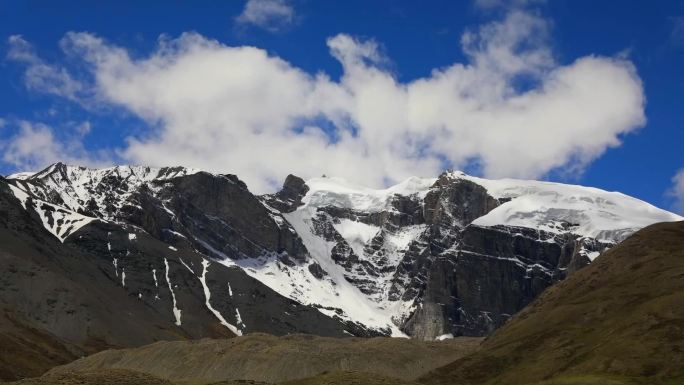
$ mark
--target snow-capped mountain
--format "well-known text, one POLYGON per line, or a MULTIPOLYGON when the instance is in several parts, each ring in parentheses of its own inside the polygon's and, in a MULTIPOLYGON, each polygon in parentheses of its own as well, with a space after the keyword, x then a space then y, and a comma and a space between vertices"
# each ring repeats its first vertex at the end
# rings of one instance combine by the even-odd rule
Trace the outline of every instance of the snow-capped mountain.
POLYGON ((183 319, 197 317, 185 311, 194 300, 217 322, 236 334, 249 331, 336 333, 363 335, 382 334, 430 339, 454 335, 487 335, 553 283, 589 263, 601 252, 640 228, 656 222, 680 220, 684 218, 622 194, 587 187, 536 181, 482 179, 451 171, 436 178, 412 178, 384 190, 369 189, 338 178, 316 178, 306 181, 290 175, 279 193, 255 197, 236 176, 213 174, 185 168, 115 167, 98 170, 55 164, 40 172, 9 175, 5 181, 23 209, 34 213, 40 224, 61 243, 111 259, 104 272, 131 295, 137 295, 183 330, 183 319), (213 272, 223 270, 242 275, 242 288, 257 284, 274 291, 270 309, 235 306, 233 287, 213 272), (189 283, 168 278, 170 260, 195 277, 199 290, 193 299, 176 295, 176 286, 189 283), (161 251, 135 251, 131 244, 141 239, 167 246, 161 251), (306 314, 293 323, 292 313, 306 314), (298 306, 288 307, 287 300, 298 306))

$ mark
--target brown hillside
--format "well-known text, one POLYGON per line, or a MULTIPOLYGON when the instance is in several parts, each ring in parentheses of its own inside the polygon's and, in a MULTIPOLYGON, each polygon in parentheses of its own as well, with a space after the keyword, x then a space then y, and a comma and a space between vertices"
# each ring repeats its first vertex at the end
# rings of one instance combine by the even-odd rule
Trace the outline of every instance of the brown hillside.
POLYGON ((371 378, 389 377, 410 380, 472 352, 478 347, 481 339, 465 337, 439 342, 430 342, 392 338, 332 338, 307 335, 275 336, 257 333, 231 339, 207 339, 192 341, 164 341, 134 349, 112 350, 104 351, 51 370, 48 375, 77 372, 96 372, 108 369, 124 369, 149 374, 177 382, 207 383, 231 380, 247 380, 277 383, 311 377, 326 373, 361 372, 376 376, 371 378))

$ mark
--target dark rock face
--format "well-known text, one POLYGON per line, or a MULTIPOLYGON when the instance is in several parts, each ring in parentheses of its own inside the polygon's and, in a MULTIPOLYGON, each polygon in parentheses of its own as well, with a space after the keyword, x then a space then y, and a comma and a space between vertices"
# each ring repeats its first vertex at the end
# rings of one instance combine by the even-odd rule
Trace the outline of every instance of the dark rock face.
POLYGON ((588 265, 590 260, 578 251, 583 248, 599 251, 611 246, 569 235, 559 236, 525 228, 498 227, 488 228, 471 225, 460 232, 459 248, 444 251, 427 259, 432 261, 421 268, 426 284, 413 287, 414 292, 420 293, 422 304, 406 323, 407 332, 414 336, 429 338, 439 332, 470 336, 486 335, 492 332, 529 303, 548 287, 580 267, 588 265))
POLYGON ((164 182, 154 197, 149 189, 140 191, 140 203, 148 203, 139 207, 156 207, 152 214, 143 209, 140 215, 146 216, 155 215, 153 219, 136 223, 136 217, 126 217, 127 220, 141 226, 150 233, 160 235, 166 229, 188 235, 194 246, 208 255, 234 259, 253 258, 267 252, 286 253, 292 258, 299 260, 306 260, 307 252, 298 236, 285 223, 280 214, 269 211, 256 197, 249 192, 245 185, 234 177, 221 176, 217 177, 206 173, 198 173, 164 182), (170 213, 182 213, 175 216, 170 213), (166 220, 155 220, 159 217, 166 220))
POLYGON ((490 211, 498 206, 499 202, 488 194, 485 188, 470 181, 461 179, 454 180, 449 178, 447 174, 443 174, 436 182, 425 198, 424 213, 425 221, 431 225, 438 225, 443 224, 449 226, 457 226, 461 228, 469 224, 474 220, 486 214, 490 211))
POLYGON ((288 213, 296 210, 302 203, 302 198, 305 196, 309 189, 304 180, 299 177, 289 174, 286 178, 281 190, 275 194, 265 195, 262 197, 265 203, 283 213, 288 213))

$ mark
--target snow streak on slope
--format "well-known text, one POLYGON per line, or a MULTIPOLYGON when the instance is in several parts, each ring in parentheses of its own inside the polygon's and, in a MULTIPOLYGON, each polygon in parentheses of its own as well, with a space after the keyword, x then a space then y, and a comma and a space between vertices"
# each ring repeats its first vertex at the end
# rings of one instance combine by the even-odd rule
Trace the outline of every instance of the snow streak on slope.
MULTIPOLYGON (((203 270, 202 271, 202 275, 198 277, 202 285, 205 296, 205 304, 208 309, 212 312, 222 325, 226 327, 237 336, 241 336, 242 332, 235 326, 227 322, 223 315, 211 305, 211 293, 209 288, 206 282, 206 276, 210 262, 203 258, 202 263, 203 270)), ((242 321, 238 319, 238 325, 242 321)))
MULTIPOLYGON (((319 304, 325 307, 338 308, 344 312, 341 316, 350 320, 361 323, 369 327, 377 329, 390 329, 392 336, 405 336, 391 320, 394 313, 394 309, 384 307, 380 304, 374 302, 367 296, 362 293, 358 288, 347 281, 344 276, 344 269, 332 260, 330 253, 335 244, 313 234, 311 219, 316 210, 312 207, 305 206, 295 212, 284 215, 300 236, 312 257, 328 274, 326 285, 314 286, 305 286, 299 300, 308 304, 319 304)), ((308 277, 304 278, 309 281, 319 281, 306 269, 302 269, 302 273, 308 277)), ((322 311, 328 315, 333 315, 329 312, 322 311)))
POLYGON ((177 307, 176 297, 173 290, 173 286, 170 280, 169 275, 169 267, 168 260, 164 257, 165 271, 165 277, 171 294, 173 307, 172 310, 175 319, 175 323, 178 327, 182 325, 181 319, 181 315, 182 311, 177 307))
MULTIPOLYGON (((341 268, 328 257, 321 260, 315 259, 329 275, 321 279, 316 278, 308 268, 313 261, 292 266, 285 265, 278 260, 277 254, 263 256, 257 259, 248 259, 234 260, 226 259, 219 262, 227 266, 236 266, 244 270, 247 274, 261 282, 280 294, 303 304, 316 307, 324 314, 331 317, 336 316, 349 321, 357 322, 374 329, 380 329, 395 336, 405 336, 390 320, 391 316, 390 312, 385 311, 366 297, 355 287, 344 279, 341 268)), ((318 248, 317 255, 329 255, 333 245, 313 235, 309 236, 302 236, 307 247, 318 248)), ((285 214, 298 230, 309 228, 307 224, 297 219, 297 213, 285 214)))

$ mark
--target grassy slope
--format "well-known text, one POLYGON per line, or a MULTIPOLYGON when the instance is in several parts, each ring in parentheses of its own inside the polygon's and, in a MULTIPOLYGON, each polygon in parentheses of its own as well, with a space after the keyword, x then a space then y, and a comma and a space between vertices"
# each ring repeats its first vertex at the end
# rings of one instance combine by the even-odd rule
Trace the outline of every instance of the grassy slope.
POLYGON ((63 373, 52 375, 46 375, 40 378, 23 380, 16 382, 10 384, 12 385, 109 385, 172 385, 171 382, 150 375, 123 370, 102 370, 104 371, 76 373, 63 373))
POLYGON ((245 379, 275 383, 316 376, 324 372, 363 372, 409 380, 472 352, 479 346, 480 338, 461 338, 440 342, 427 342, 414 340, 390 338, 333 338, 304 335, 294 335, 279 337, 256 333, 242 337, 224 340, 210 340, 160 342, 134 349, 112 350, 101 352, 51 370, 52 374, 73 371, 84 372, 115 368, 144 372, 174 381, 205 382, 245 379))
POLYGON ((370 373, 350 372, 328 372, 311 378, 297 380, 284 383, 281 385, 371 385, 421 385, 418 383, 370 373))
POLYGON ((428 374, 420 380, 429 384, 567 384, 639 384, 678 383, 676 379, 684 379, 684 222, 657 224, 641 230, 619 245, 600 256, 589 266, 548 290, 501 329, 484 342, 480 351, 428 374))

